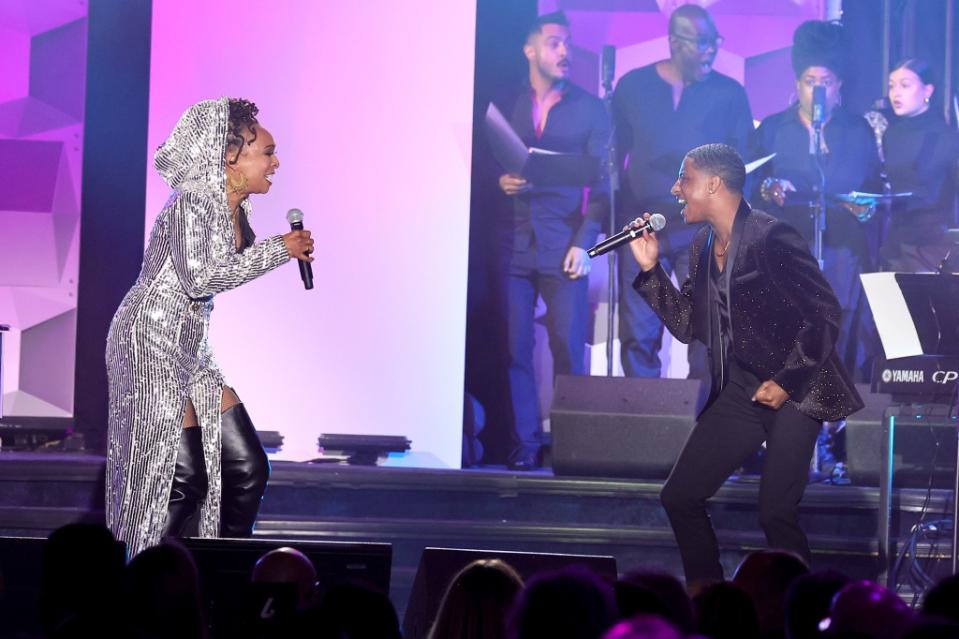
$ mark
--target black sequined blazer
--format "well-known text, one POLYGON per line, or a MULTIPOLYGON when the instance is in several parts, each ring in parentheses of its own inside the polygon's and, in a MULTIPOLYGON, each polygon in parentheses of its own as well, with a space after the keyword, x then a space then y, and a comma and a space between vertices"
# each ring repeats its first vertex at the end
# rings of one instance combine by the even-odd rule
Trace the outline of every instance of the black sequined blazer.
MULTIPOLYGON (((791 226, 761 211, 753 210, 743 199, 736 216, 725 268, 730 269, 729 292, 733 352, 738 364, 761 380, 773 379, 785 390, 801 412, 817 420, 833 421, 843 418, 863 407, 862 400, 834 351, 837 338, 841 310, 834 293, 822 275, 803 238, 791 226)), ((710 342, 709 270, 714 236, 709 226, 703 226, 690 245, 690 275, 678 291, 661 265, 639 274, 633 285, 675 337, 685 344, 696 338, 706 344, 712 358, 714 350, 710 342)), ((720 391, 715 379, 707 407, 720 391)))

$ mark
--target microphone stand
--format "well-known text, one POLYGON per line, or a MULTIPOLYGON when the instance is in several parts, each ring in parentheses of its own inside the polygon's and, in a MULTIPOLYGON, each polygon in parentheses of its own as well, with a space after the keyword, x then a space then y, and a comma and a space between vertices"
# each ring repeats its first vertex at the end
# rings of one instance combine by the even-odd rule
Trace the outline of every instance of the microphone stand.
MULTIPOLYGON (((951 574, 957 574, 959 571, 959 543, 959 464, 958 462, 954 477, 953 492, 953 506, 951 550, 951 574)), ((956 447, 957 460, 959 460, 959 425, 957 425, 956 432, 956 447)), ((957 384, 956 392, 957 396, 955 405, 959 407, 959 384, 957 384)))
POLYGON ((826 227, 826 202, 825 185, 826 179, 823 166, 822 147, 822 122, 818 126, 814 124, 814 159, 819 179, 818 186, 816 187, 817 195, 816 201, 810 205, 814 211, 814 254, 821 272, 824 268, 823 245, 823 237, 826 227))
MULTIPOLYGON (((616 196, 619 186, 619 174, 617 162, 615 120, 613 114, 612 100, 613 94, 612 77, 603 77, 603 101, 611 127, 611 132, 606 148, 606 160, 609 182, 609 225, 606 237, 611 237, 616 234, 616 196)), ((617 251, 611 251, 606 254, 608 266, 607 332, 606 349, 606 374, 609 378, 613 376, 615 318, 617 299, 617 251)))

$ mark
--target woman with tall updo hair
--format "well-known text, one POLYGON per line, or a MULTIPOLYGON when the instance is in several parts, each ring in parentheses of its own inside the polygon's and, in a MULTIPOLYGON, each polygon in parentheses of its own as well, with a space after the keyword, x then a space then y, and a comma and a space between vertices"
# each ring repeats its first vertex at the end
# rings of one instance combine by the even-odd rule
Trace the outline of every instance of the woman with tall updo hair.
POLYGON ((109 383, 109 419, 106 488, 106 522, 117 538, 125 542, 131 557, 164 537, 196 533, 204 537, 243 537, 251 534, 269 473, 269 463, 243 404, 216 367, 207 338, 214 294, 240 286, 294 258, 309 262, 313 244, 308 231, 295 231, 257 242, 249 223, 251 194, 267 194, 279 165, 274 138, 257 120, 258 107, 246 100, 224 98, 199 102, 187 109, 155 156, 155 167, 173 192, 154 223, 139 276, 115 313, 107 339, 106 360, 109 383))
POLYGON ((888 88, 889 102, 892 110, 882 140, 886 176, 893 192, 912 193, 911 197, 899 200, 893 205, 890 231, 886 234, 881 250, 883 269, 900 272, 935 271, 949 249, 944 230, 956 223, 953 208, 959 159, 959 133, 945 122, 940 109, 934 107, 935 85, 932 69, 927 62, 917 59, 905 59, 897 64, 889 75, 888 88))
POLYGON ((839 202, 834 196, 865 190, 878 176, 878 155, 873 135, 865 119, 842 108, 840 91, 846 68, 842 26, 832 22, 806 21, 795 30, 793 41, 792 64, 796 79, 797 102, 784 111, 765 117, 755 135, 758 146, 751 154, 752 159, 777 154, 754 175, 757 187, 751 200, 769 213, 784 220, 798 230, 813 247, 814 243, 812 205, 817 203, 820 178, 817 167, 813 118, 815 89, 822 86, 825 95, 820 153, 825 180, 826 208, 826 227, 823 239, 823 274, 835 292, 843 310, 836 350, 847 371, 860 378, 868 375, 868 351, 860 335, 863 328, 863 295, 859 275, 871 268, 866 231, 859 217, 866 218, 867 208, 839 202))

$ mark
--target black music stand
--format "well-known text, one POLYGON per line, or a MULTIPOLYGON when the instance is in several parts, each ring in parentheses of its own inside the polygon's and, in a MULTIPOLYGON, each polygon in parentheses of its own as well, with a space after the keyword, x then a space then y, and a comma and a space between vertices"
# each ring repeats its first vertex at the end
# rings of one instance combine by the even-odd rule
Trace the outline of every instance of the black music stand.
MULTIPOLYGON (((888 361, 909 357, 917 358, 919 368, 932 368, 932 372, 955 373, 955 370, 943 370, 945 364, 959 357, 959 275, 944 273, 876 273, 861 276, 888 361)), ((879 580, 889 586, 890 548, 890 530, 894 455, 895 417, 897 411, 890 409, 883 421, 879 497, 879 580)), ((953 522, 951 555, 953 575, 957 572, 957 536, 959 529, 959 435, 957 431, 957 466, 953 487, 953 522)), ((952 402, 952 397, 936 398, 932 401, 952 402)))

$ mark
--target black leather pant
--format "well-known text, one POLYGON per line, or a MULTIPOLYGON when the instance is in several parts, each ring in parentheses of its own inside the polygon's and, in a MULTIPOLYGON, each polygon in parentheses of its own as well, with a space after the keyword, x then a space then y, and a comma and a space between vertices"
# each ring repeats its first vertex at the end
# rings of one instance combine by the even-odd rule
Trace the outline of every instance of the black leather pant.
MULTIPOLYGON (((270 473, 270 465, 243 403, 238 403, 221 414, 221 437, 222 441, 221 462, 222 491, 220 537, 248 537, 252 535, 253 528, 270 473)), ((195 515, 206 496, 208 479, 203 453, 200 428, 187 428, 182 431, 171 491, 167 520, 163 535, 186 536, 195 533, 195 515)))

